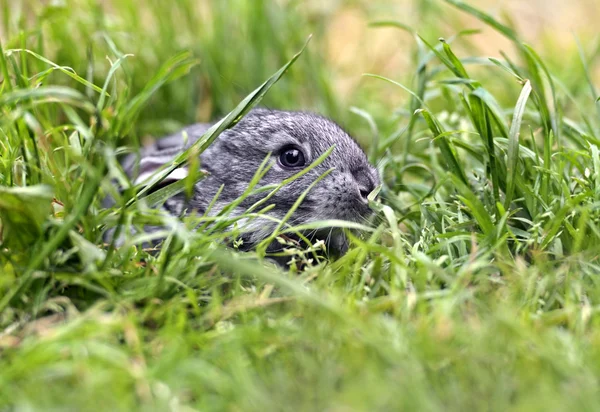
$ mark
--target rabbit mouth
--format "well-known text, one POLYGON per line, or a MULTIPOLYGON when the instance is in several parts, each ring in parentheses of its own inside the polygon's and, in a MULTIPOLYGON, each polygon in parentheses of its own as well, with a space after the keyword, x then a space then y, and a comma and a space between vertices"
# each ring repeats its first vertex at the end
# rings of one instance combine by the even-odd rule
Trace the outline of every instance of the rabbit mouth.
POLYGON ((325 244, 326 250, 330 256, 337 257, 343 256, 348 250, 349 246, 348 238, 342 229, 338 228, 331 228, 329 229, 322 229, 316 232, 313 239, 309 238, 309 239, 313 244, 318 241, 322 240, 325 244))
POLYGON ((301 234, 301 236, 297 234, 288 234, 280 236, 282 241, 273 241, 267 248, 267 256, 282 266, 287 266, 291 256, 287 253, 283 253, 285 249, 293 248, 302 249, 307 249, 318 244, 318 242, 324 242, 324 249, 317 248, 313 249, 316 254, 330 258, 338 258, 344 255, 348 251, 349 245, 348 238, 342 229, 337 228, 321 229, 301 234))

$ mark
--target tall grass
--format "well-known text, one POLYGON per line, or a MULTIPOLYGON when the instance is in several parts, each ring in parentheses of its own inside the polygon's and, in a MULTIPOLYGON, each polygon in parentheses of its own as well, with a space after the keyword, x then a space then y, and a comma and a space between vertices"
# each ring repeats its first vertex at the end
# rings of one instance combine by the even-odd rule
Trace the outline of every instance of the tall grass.
MULTIPOLYGON (((464 12, 512 42, 502 59, 466 54, 476 33, 468 29, 445 35, 428 22, 423 29, 392 20, 374 21, 372 30, 398 30, 398 35, 415 38, 411 81, 367 73, 352 110, 344 107, 331 84, 323 33, 334 10, 304 8, 301 3, 233 2, 106 2, 71 0, 63 3, 3 2, 0 99, 0 406, 9 409, 109 409, 370 410, 593 409, 599 400, 600 359, 598 326, 600 226, 600 170, 598 98, 591 71, 599 54, 572 40, 581 57, 579 80, 562 78, 551 53, 523 43, 517 30, 479 9, 457 0, 429 4, 430 18, 450 21, 464 12), (226 116, 189 153, 196 153, 257 103, 279 108, 314 108, 371 137, 366 149, 385 180, 377 204, 377 224, 352 240, 350 251, 339 260, 315 259, 312 251, 291 250, 296 263, 287 273, 263 259, 263 250, 241 254, 223 246, 236 234, 227 215, 216 221, 167 217, 149 207, 185 186, 168 186, 146 197, 147 189, 132 187, 121 195, 114 193, 113 180, 130 185, 117 163, 118 155, 136 149, 150 133, 156 136, 196 120, 226 116), (130 234, 129 227, 160 223, 166 239, 159 250, 144 249, 152 235, 130 234), (102 243, 103 232, 114 227, 127 238, 123 247, 102 243), (388 100, 375 90, 407 97, 405 107, 382 110, 388 100), (115 206, 103 209, 101 199, 109 192, 118 198, 115 206), (196 232, 193 228, 211 223, 213 229, 196 232)), ((247 213, 249 218, 268 205, 263 203, 247 213)), ((169 168, 189 159, 185 152, 169 168)), ((169 169, 155 175, 156 184, 169 169)))

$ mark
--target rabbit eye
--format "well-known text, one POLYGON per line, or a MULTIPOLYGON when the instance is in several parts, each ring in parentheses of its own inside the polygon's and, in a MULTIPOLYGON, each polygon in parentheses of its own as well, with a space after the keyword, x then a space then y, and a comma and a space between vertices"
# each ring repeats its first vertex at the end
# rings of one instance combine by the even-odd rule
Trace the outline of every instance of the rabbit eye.
POLYGON ((301 167, 305 165, 305 161, 304 154, 299 149, 292 147, 284 149, 281 153, 279 157, 279 161, 281 165, 285 167, 292 168, 301 167))

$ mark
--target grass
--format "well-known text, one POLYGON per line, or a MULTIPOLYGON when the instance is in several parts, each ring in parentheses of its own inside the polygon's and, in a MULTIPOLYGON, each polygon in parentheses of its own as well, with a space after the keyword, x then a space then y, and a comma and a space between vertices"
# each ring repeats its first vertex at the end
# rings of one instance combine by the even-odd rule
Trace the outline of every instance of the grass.
MULTIPOLYGON (((414 37, 409 77, 391 79, 376 72, 366 75, 352 95, 352 110, 344 105, 333 83, 325 43, 327 24, 337 11, 306 8, 293 1, 286 8, 267 1, 204 2, 181 1, 166 7, 164 2, 69 0, 48 5, 31 1, 2 3, 0 85, 0 409, 313 410, 595 410, 600 399, 600 281, 600 170, 598 92, 592 79, 600 51, 587 39, 573 40, 573 55, 581 55, 578 71, 565 70, 551 50, 523 44, 518 31, 482 10, 457 0, 421 4, 422 27, 408 27, 400 21, 376 21, 372 30, 398 30, 398 35, 414 37), (379 165, 385 180, 377 204, 377 225, 353 240, 349 253, 336 261, 314 261, 310 252, 296 251, 295 258, 309 266, 284 272, 263 259, 261 251, 241 254, 218 245, 234 234, 222 230, 192 231, 199 218, 167 219, 148 209, 132 189, 119 196, 116 206, 103 210, 100 199, 112 189, 111 179, 124 179, 115 158, 150 135, 158 136, 190 122, 227 115, 219 129, 229 126, 254 103, 281 108, 311 108, 333 117, 362 138, 371 159, 379 165), (132 235, 121 249, 101 242, 107 227, 155 222, 171 228, 158 254, 140 247, 148 238, 132 235), (452 23, 466 13, 513 44, 501 58, 487 58, 496 50, 477 50, 469 43, 477 34, 455 24, 453 32, 438 30, 440 20, 452 23), (295 57, 312 32, 314 36, 302 54, 295 57), (400 108, 391 104, 398 96, 406 101, 400 108)), ((183 187, 165 188, 145 200, 153 204, 183 187)), ((224 215, 213 227, 226 228, 231 221, 224 215)), ((197 149, 211 142, 208 134, 197 149)))

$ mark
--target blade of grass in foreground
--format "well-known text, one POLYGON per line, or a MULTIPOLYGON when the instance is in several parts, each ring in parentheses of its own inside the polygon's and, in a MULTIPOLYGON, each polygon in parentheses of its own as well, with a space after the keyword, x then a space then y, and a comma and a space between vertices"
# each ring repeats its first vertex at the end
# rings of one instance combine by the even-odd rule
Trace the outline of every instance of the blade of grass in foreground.
POLYGON ((527 80, 524 85, 516 105, 509 134, 509 141, 507 165, 507 187, 505 201, 505 209, 508 210, 511 202, 515 186, 515 181, 517 172, 519 151, 519 139, 521 123, 525 110, 528 99, 532 90, 531 83, 527 80))
MULTIPOLYGON (((219 135, 223 131, 233 126, 247 113, 258 104, 267 92, 283 75, 299 57, 305 49, 310 40, 310 36, 307 41, 300 51, 294 55, 290 61, 289 61, 259 87, 252 92, 233 110, 225 117, 220 121, 211 127, 203 136, 188 149, 175 158, 171 164, 165 168, 156 172, 138 193, 138 198, 154 188, 158 184, 163 180, 174 170, 183 164, 189 158, 189 154, 192 150, 199 154, 203 152, 219 135)), ((137 200, 135 198, 126 205, 129 206, 137 200)))

